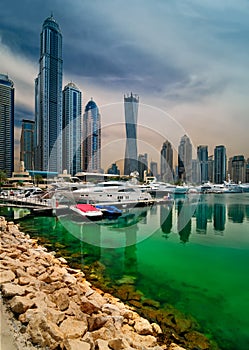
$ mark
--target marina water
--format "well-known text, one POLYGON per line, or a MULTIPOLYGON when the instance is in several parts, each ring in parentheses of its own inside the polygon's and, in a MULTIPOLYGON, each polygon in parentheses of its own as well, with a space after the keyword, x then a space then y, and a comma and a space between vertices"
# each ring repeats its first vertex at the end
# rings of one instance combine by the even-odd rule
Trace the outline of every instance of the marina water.
MULTIPOLYGON (((146 297, 159 302, 161 306, 168 303, 188 315, 192 315, 200 324, 202 332, 216 340, 221 349, 232 350, 236 349, 245 350, 249 349, 249 279, 248 275, 249 257, 249 192, 240 194, 213 194, 197 196, 192 195, 175 198, 175 203, 143 208, 126 209, 121 217, 115 220, 104 220, 93 223, 81 223, 73 221, 71 217, 28 217, 20 222, 21 229, 34 237, 39 237, 71 262, 84 265, 88 265, 97 260, 105 266, 105 274, 114 284, 125 278, 132 280, 135 285, 146 297)), ((17 211, 10 208, 0 208, 0 214, 11 217, 17 211)))

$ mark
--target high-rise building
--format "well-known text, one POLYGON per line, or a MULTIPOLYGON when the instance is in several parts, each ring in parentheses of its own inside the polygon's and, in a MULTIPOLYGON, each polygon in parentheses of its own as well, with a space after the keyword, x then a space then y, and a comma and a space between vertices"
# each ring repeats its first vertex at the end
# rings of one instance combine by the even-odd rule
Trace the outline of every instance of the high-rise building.
POLYGON ((246 176, 246 161, 243 155, 236 155, 238 156, 231 157, 228 162, 228 173, 231 179, 232 180, 236 183, 242 182, 243 183, 245 182, 246 176))
POLYGON ((131 172, 138 171, 137 143, 137 118, 138 114, 139 96, 131 94, 130 96, 124 96, 125 119, 126 131, 126 145, 124 165, 124 174, 129 176, 131 172))
POLYGON ((186 135, 185 135, 181 138, 180 143, 178 149, 178 173, 179 179, 180 179, 187 182, 191 182, 192 180, 192 145, 188 136, 186 135))
POLYGON ((83 118, 83 170, 89 172, 101 172, 101 118, 98 107, 95 102, 91 99, 87 104, 85 108, 85 112, 83 118))
POLYGON ((214 157, 215 156, 211 155, 209 156, 208 157, 208 181, 212 183, 214 182, 214 157))
POLYGON ((34 170, 34 132, 35 122, 32 120, 23 119, 22 122, 22 126, 20 142, 20 161, 24 163, 25 169, 32 170, 34 170))
POLYGON ((195 184, 200 184, 201 182, 201 181, 200 164, 198 160, 199 159, 193 159, 192 162, 192 183, 195 184))
POLYGON ((35 119, 36 123, 35 144, 35 167, 37 170, 62 172, 62 78, 63 74, 62 45, 62 35, 58 24, 52 15, 44 21, 40 38, 39 74, 35 81, 35 119))
POLYGON ((214 152, 214 182, 217 184, 222 184, 226 179, 226 149, 224 145, 218 145, 220 146, 216 146, 214 152))
POLYGON ((158 175, 158 166, 157 162, 151 161, 150 164, 150 175, 156 177, 157 179, 158 175))
POLYGON ((161 153, 161 157, 160 172, 161 180, 169 183, 174 181, 173 176, 173 150, 171 144, 167 139, 163 144, 162 146, 161 153))
POLYGON ((203 183, 207 182, 208 180, 208 146, 205 146, 201 145, 197 147, 197 158, 199 163, 200 171, 200 182, 203 183))
POLYGON ((81 145, 82 141, 82 94, 81 92, 74 83, 71 82, 65 86, 63 92, 63 109, 62 113, 63 117, 63 170, 67 170, 67 172, 73 176, 74 175, 82 170, 82 149, 81 145))
POLYGON ((246 171, 245 182, 248 183, 249 183, 249 157, 246 162, 246 171))
POLYGON ((7 75, 0 74, 0 146, 0 170, 5 172, 7 177, 11 177, 12 173, 14 170, 14 84, 7 75))
POLYGON ((144 154, 139 154, 138 159, 138 169, 139 177, 140 181, 144 181, 144 175, 147 174, 148 170, 148 154, 146 153, 144 154))
POLYGON ((116 175, 120 175, 120 170, 119 170, 117 165, 115 164, 117 163, 113 163, 109 169, 108 167, 107 173, 110 174, 116 175))

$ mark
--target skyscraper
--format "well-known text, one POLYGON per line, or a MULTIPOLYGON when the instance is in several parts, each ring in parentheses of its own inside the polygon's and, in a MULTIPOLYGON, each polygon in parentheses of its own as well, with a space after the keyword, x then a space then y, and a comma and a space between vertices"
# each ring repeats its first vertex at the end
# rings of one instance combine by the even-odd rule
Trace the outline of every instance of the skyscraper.
POLYGON ((58 24, 52 15, 44 21, 40 38, 39 74, 35 81, 35 116, 36 120, 35 149, 35 166, 37 170, 62 172, 62 74, 63 76, 62 68, 63 64, 62 57, 62 35, 58 24))
POLYGON ((21 163, 23 160, 25 168, 29 170, 33 170, 34 168, 34 128, 35 124, 34 121, 30 120, 23 119, 22 122, 22 126, 20 144, 20 159, 21 163))
POLYGON ((238 155, 230 158, 228 164, 228 173, 230 176, 231 180, 232 180, 236 183, 242 182, 243 183, 245 182, 246 176, 246 161, 243 155, 238 155))
POLYGON ((82 96, 81 92, 74 83, 71 82, 64 87, 63 94, 63 156, 63 170, 65 169, 73 176, 78 172, 82 170, 82 149, 81 145, 82 135, 82 96))
POLYGON ((226 179, 226 150, 225 146, 221 145, 217 146, 216 145, 214 152, 214 182, 217 184, 222 184, 226 179))
POLYGON ((87 104, 85 108, 85 112, 83 118, 83 170, 89 172, 101 172, 101 117, 97 106, 95 102, 91 99, 87 104))
POLYGON ((138 169, 139 177, 140 181, 144 181, 144 180, 145 170, 147 175, 148 169, 148 157, 147 153, 144 154, 139 154, 138 159, 138 169))
POLYGON ((11 177, 12 173, 14 170, 14 85, 7 75, 0 74, 0 146, 0 170, 6 172, 7 177, 11 177))
POLYGON ((138 112, 139 96, 131 94, 130 96, 124 96, 125 119, 126 131, 126 145, 124 165, 124 174, 129 176, 131 172, 138 171, 137 143, 137 120, 138 112))
POLYGON ((186 135, 185 135, 181 138, 180 143, 178 149, 178 171, 179 179, 183 180, 184 181, 191 182, 192 180, 192 145, 188 136, 186 135))
POLYGON ((161 152, 161 156, 160 173, 162 181, 169 182, 173 182, 173 150, 171 144, 167 139, 163 144, 162 147, 161 152))
POLYGON ((201 145, 197 147, 197 158, 199 162, 200 172, 200 179, 201 183, 204 183, 208 181, 208 146, 205 146, 201 145))

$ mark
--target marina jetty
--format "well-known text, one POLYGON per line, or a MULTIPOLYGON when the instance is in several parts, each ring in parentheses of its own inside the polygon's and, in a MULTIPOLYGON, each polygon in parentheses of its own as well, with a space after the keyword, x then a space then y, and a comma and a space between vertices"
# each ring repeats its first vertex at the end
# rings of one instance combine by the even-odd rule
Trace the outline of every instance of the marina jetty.
POLYGON ((13 222, 7 222, 4 217, 0 217, 0 284, 1 308, 10 315, 11 323, 14 330, 14 348, 6 347, 8 349, 29 350, 33 349, 98 350, 119 350, 123 349, 156 350, 213 349, 207 338, 199 332, 189 329, 189 324, 183 320, 177 320, 171 313, 164 317, 164 325, 176 325, 175 330, 169 327, 168 332, 156 322, 150 321, 135 308, 131 305, 125 304, 118 298, 95 287, 87 280, 82 270, 70 267, 65 259, 61 257, 55 257, 55 252, 49 252, 28 235, 20 231, 18 226, 13 222), (185 343, 181 342, 185 336, 185 343))

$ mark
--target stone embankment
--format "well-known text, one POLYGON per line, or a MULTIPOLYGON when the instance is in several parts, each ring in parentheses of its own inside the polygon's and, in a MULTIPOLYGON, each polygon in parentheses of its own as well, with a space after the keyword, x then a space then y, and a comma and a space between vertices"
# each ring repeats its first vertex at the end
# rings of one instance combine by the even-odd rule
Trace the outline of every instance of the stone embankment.
POLYGON ((82 271, 70 268, 64 258, 56 258, 44 248, 38 245, 36 241, 18 230, 18 226, 13 223, 6 221, 4 217, 0 217, 0 284, 2 297, 5 305, 11 312, 17 329, 16 344, 16 349, 31 349, 29 345, 20 347, 21 339, 27 339, 34 348, 76 350, 107 350, 136 349, 145 350, 149 349, 160 350, 166 349, 173 350, 179 350, 184 349, 173 343, 167 346, 158 342, 162 331, 159 325, 139 316, 132 308, 124 304, 118 299, 91 286, 82 271))

